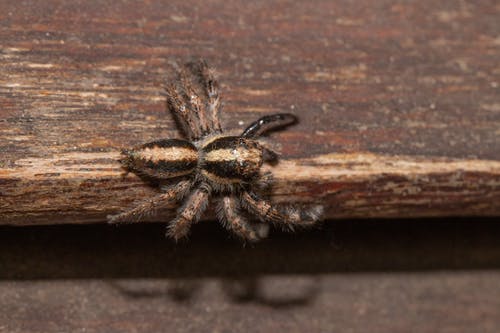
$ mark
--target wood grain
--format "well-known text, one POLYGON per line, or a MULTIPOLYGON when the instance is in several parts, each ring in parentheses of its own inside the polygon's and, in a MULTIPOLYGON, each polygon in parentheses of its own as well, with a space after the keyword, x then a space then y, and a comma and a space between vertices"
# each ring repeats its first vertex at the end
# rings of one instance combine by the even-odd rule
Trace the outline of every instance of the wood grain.
POLYGON ((225 128, 239 131, 259 116, 276 112, 293 112, 302 118, 299 125, 273 136, 284 158, 273 170, 276 176, 273 198, 278 201, 322 202, 328 207, 326 217, 403 217, 453 215, 500 215, 500 185, 500 51, 498 39, 500 6, 494 1, 468 2, 344 1, 282 1, 253 3, 214 1, 128 2, 124 5, 104 0, 92 2, 8 2, 0 3, 0 223, 14 225, 101 222, 107 216, 156 191, 132 175, 122 178, 117 160, 119 149, 164 137, 179 137, 166 110, 161 88, 171 72, 171 63, 202 56, 218 69, 223 92, 225 128))

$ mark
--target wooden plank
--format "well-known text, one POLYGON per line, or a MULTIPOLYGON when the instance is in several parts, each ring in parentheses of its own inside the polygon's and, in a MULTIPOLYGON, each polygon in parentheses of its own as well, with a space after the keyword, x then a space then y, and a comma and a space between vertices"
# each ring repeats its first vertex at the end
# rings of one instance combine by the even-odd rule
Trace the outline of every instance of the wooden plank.
POLYGON ((250 5, 242 2, 197 1, 131 3, 124 5, 106 1, 79 4, 54 1, 39 3, 0 3, 0 152, 0 224, 84 223, 104 221, 105 216, 130 205, 133 201, 154 194, 154 190, 131 175, 122 179, 117 161, 119 149, 160 138, 179 136, 166 111, 161 86, 171 70, 170 63, 201 55, 219 70, 225 104, 223 118, 224 127, 239 131, 261 115, 285 111, 299 114, 302 123, 272 137, 282 151, 283 161, 272 170, 276 176, 273 198, 277 201, 323 202, 327 208, 326 217, 402 217, 452 215, 500 215, 500 77, 498 37, 500 8, 493 0, 476 3, 438 2, 359 1, 269 2, 250 5))

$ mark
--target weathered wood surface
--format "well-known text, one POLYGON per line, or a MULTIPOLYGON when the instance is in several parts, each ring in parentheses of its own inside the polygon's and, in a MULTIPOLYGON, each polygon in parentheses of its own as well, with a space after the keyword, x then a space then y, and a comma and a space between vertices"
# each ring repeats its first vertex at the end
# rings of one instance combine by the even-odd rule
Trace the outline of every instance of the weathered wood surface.
POLYGON ((110 1, 82 2, 0 2, 0 224, 82 223, 104 221, 105 216, 155 192, 131 174, 123 179, 117 160, 119 149, 158 138, 179 136, 167 111, 161 89, 171 63, 202 55, 219 70, 225 104, 222 118, 226 128, 240 130, 261 115, 281 111, 293 112, 301 117, 301 124, 273 136, 285 159, 273 169, 277 179, 273 199, 323 202, 328 207, 326 217, 403 217, 453 215, 500 215, 500 77, 499 6, 497 1, 466 2, 425 0, 417 2, 397 1, 320 1, 306 2, 284 1, 254 3, 215 1, 128 2, 120 5, 110 1))

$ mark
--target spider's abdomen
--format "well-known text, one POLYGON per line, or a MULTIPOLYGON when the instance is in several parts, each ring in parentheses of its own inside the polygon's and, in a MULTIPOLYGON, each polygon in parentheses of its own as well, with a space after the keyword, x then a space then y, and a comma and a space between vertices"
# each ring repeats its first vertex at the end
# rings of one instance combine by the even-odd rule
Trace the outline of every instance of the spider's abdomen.
POLYGON ((202 173, 209 179, 215 182, 222 183, 235 183, 253 180, 258 174, 263 162, 262 152, 262 148, 256 141, 234 136, 221 137, 209 142, 202 147, 201 152, 201 161, 200 165, 202 173))
POLYGON ((125 157, 122 161, 127 169, 145 176, 154 178, 165 179, 188 175, 194 171, 198 163, 198 150, 193 144, 185 140, 173 139, 166 139, 147 143, 131 150, 124 151, 125 157))

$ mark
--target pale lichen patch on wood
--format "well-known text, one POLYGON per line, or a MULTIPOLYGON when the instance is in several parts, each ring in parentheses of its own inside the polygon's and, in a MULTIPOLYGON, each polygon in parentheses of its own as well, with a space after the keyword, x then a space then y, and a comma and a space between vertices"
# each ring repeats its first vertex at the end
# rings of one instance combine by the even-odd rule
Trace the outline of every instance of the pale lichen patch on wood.
POLYGON ((46 69, 55 67, 55 65, 50 63, 26 63, 28 64, 24 64, 29 68, 39 68, 43 69, 46 68, 48 68, 46 69))
POLYGON ((40 181, 39 175, 45 174, 52 175, 48 178, 54 178, 55 174, 57 179, 86 178, 117 177, 123 173, 119 165, 116 161, 120 158, 120 153, 110 153, 106 152, 100 153, 90 153, 77 152, 73 153, 66 153, 44 158, 27 158, 19 159, 13 162, 14 167, 0 170, 2 179, 18 179, 40 181))

